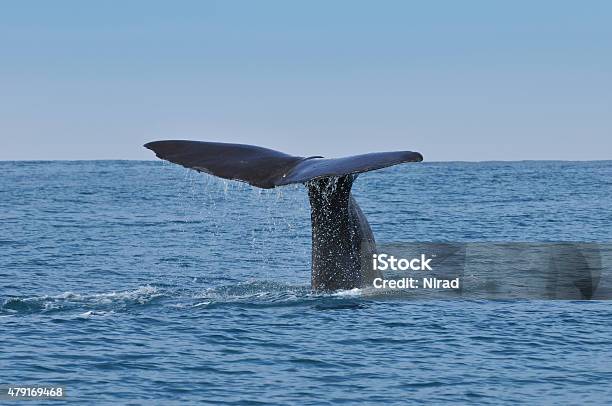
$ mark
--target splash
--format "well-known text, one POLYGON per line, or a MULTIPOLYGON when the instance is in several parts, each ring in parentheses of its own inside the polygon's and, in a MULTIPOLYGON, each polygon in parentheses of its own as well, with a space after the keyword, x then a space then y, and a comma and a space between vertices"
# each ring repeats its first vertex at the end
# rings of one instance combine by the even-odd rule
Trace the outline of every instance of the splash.
POLYGON ((164 295, 155 287, 147 285, 133 290, 121 291, 116 291, 104 293, 85 294, 72 292, 66 292, 56 295, 47 295, 28 297, 14 297, 6 299, 0 306, 0 314, 17 314, 48 313, 69 310, 88 309, 85 313, 132 306, 145 305, 164 295))

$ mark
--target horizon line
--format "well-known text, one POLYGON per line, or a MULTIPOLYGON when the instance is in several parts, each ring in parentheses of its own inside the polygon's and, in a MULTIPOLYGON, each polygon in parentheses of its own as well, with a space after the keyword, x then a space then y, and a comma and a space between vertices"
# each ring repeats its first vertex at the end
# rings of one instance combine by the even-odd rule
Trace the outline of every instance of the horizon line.
MULTIPOLYGON (((169 162, 162 159, 133 159, 111 158, 96 158, 94 159, 0 159, 0 163, 15 162, 29 162, 33 163, 38 162, 42 163, 61 162, 169 162)), ((612 161, 612 157, 608 159, 577 159, 573 160, 563 159, 529 159, 507 160, 494 159, 490 160, 446 160, 430 161, 424 160, 418 163, 484 163, 507 162, 608 162, 612 161)), ((336 158, 327 158, 331 160, 336 158)))

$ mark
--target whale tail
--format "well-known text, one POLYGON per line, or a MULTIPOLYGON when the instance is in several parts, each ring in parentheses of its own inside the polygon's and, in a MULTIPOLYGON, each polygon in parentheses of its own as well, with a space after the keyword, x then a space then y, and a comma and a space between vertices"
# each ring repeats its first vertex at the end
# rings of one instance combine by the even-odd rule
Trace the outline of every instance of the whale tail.
POLYGON ((318 178, 337 177, 370 171, 402 163, 423 161, 423 157, 419 152, 406 151, 373 153, 333 159, 326 159, 320 156, 303 157, 293 156, 269 149, 255 146, 225 143, 175 140, 149 142, 143 146, 155 152, 157 157, 192 169, 226 179, 241 181, 260 188, 271 188, 298 183, 305 183, 318 178))
POLYGON ((423 158, 421 154, 409 151, 374 153, 334 159, 328 159, 318 156, 305 157, 293 156, 269 149, 249 145, 175 140, 177 141, 157 141, 145 144, 145 148, 153 150, 159 158, 202 172, 227 179, 241 181, 260 188, 271 188, 298 183, 305 184, 308 190, 311 209, 312 241, 312 273, 311 285, 313 289, 329 291, 362 287, 371 283, 377 275, 368 264, 375 250, 375 242, 370 226, 351 193, 352 184, 357 174, 406 162, 420 162, 423 158))

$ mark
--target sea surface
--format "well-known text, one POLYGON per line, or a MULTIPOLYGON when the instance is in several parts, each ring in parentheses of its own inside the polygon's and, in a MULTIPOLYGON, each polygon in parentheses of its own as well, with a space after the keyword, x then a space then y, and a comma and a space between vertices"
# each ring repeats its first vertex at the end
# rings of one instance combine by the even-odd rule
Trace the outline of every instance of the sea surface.
MULTIPOLYGON (((308 200, 303 185, 266 190, 214 178, 159 161, 56 161, 48 162, 0 162, 0 385, 61 385, 68 397, 53 404, 314 404, 610 404, 612 397, 612 302, 579 300, 426 300, 368 295, 356 290, 321 295, 310 291, 310 225, 308 200)), ((612 242, 612 161, 582 162, 526 162, 438 163, 409 164, 361 175, 353 189, 379 243, 399 241, 508 242, 612 242)))

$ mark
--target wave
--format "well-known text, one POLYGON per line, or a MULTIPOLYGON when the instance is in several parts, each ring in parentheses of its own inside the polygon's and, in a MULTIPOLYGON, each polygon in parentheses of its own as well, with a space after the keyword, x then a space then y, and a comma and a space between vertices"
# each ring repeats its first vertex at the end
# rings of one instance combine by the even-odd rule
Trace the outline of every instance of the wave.
POLYGON ((101 293, 77 293, 69 291, 56 295, 46 295, 26 297, 9 297, 0 304, 0 316, 39 314, 54 314, 60 312, 73 312, 82 317, 106 316, 146 307, 157 306, 181 310, 190 309, 197 311, 221 307, 288 307, 310 305, 321 306, 325 308, 345 307, 357 299, 370 297, 368 291, 363 289, 355 289, 330 293, 316 293, 311 291, 309 286, 284 284, 276 282, 257 280, 208 288, 204 290, 181 286, 161 286, 146 285, 130 290, 101 293))
POLYGON ((82 294, 68 291, 57 295, 47 295, 28 297, 13 297, 5 299, 0 306, 0 315, 13 314, 48 313, 69 310, 89 308, 101 310, 105 308, 115 308, 132 305, 144 305, 150 303, 154 300, 164 295, 155 286, 145 285, 133 290, 104 293, 82 294))

